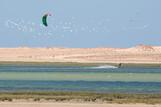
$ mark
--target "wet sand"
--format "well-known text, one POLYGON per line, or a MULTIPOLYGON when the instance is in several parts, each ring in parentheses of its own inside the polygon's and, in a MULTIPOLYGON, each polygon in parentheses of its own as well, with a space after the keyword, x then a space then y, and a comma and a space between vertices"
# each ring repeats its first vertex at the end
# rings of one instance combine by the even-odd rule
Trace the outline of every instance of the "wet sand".
POLYGON ((0 105, 0 107, 161 107, 161 103, 160 105, 155 105, 139 104, 104 104, 88 103, 51 103, 45 102, 41 103, 33 102, 1 102, 0 105))

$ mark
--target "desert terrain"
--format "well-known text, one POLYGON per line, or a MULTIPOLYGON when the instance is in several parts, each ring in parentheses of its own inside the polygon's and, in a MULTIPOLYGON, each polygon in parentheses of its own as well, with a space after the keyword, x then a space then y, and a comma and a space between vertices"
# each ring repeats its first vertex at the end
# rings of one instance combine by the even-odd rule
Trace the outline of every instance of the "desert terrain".
POLYGON ((0 48, 0 61, 14 61, 33 62, 70 62, 89 63, 155 63, 160 64, 161 62, 161 46, 153 46, 141 45, 137 45, 137 46, 129 48, 51 48, 53 47, 47 48, 31 48, 27 47, 9 48, 0 48))

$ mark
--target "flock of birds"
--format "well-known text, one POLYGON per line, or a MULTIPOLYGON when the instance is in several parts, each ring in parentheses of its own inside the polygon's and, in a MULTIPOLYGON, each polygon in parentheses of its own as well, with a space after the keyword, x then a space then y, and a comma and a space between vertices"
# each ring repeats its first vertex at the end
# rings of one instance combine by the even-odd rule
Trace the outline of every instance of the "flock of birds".
MULTIPOLYGON (((74 17, 73 17, 69 19, 71 20, 69 21, 59 21, 55 19, 50 19, 49 25, 48 27, 42 26, 44 25, 40 23, 36 23, 31 21, 26 21, 22 19, 18 19, 14 20, 15 19, 6 20, 5 22, 5 26, 9 29, 19 31, 17 32, 29 33, 35 36, 35 37, 44 36, 51 37, 58 36, 62 37, 66 35, 67 34, 74 34, 82 32, 89 33, 97 33, 104 32, 108 33, 111 32, 110 27, 106 25, 112 21, 109 19, 101 19, 103 20, 96 22, 98 21, 91 21, 88 23, 81 23, 81 24, 76 21, 74 17)), ((125 30, 129 30, 136 29, 134 30, 145 29, 149 27, 149 26, 150 25, 146 24, 140 27, 123 27, 122 30, 127 31, 125 30)))

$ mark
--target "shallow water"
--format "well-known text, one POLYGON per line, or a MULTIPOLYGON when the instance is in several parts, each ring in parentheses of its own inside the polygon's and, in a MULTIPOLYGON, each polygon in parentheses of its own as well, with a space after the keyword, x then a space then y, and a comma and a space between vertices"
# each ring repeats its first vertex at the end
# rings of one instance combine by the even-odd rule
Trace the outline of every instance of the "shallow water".
POLYGON ((63 66, 49 65, 51 66, 41 65, 33 65, 29 66, 23 65, 16 65, 12 64, 14 65, 0 65, 0 91, 84 91, 105 92, 118 92, 139 93, 161 93, 161 68, 143 68, 145 67, 140 68, 134 67, 136 68, 119 68, 111 66, 106 65, 98 66, 63 66))

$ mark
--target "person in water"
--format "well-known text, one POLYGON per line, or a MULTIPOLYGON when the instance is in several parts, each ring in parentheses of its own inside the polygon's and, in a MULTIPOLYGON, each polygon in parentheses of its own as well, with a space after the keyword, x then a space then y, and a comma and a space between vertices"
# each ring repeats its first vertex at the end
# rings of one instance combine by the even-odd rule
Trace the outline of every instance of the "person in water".
POLYGON ((118 68, 121 68, 122 67, 122 63, 119 63, 118 66, 118 68))

